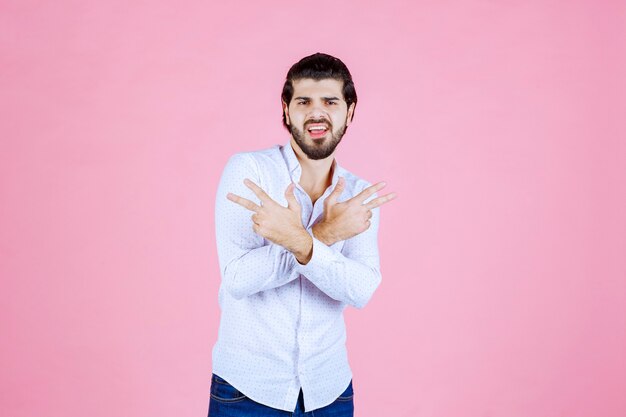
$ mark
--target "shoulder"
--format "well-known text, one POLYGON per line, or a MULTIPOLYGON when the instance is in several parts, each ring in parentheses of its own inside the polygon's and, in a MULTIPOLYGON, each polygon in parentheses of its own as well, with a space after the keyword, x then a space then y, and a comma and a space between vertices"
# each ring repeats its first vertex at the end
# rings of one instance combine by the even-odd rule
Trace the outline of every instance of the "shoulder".
POLYGON ((275 145, 264 149, 249 151, 243 151, 237 152, 231 155, 226 164, 229 168, 253 170, 259 172, 271 165, 271 166, 275 166, 282 161, 279 145, 275 145))
POLYGON ((281 154, 279 145, 276 145, 262 149, 251 151, 243 151, 233 154, 229 159, 228 164, 233 164, 251 166, 258 170, 269 165, 274 166, 284 161, 281 154))

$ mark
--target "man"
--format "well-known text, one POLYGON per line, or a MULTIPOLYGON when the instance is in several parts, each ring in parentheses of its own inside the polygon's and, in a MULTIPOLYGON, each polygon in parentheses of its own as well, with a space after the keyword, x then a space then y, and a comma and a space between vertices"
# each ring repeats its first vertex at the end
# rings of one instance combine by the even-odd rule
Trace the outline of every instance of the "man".
POLYGON ((385 184, 372 185, 339 166, 334 158, 336 148, 352 120, 357 99, 351 76, 343 62, 329 55, 317 53, 301 60, 289 69, 282 93, 283 124, 291 133, 290 142, 258 151, 236 153, 227 162, 218 187, 215 211, 217 247, 222 280, 218 297, 222 313, 217 342, 213 349, 213 368, 209 416, 261 416, 314 415, 352 416, 354 410, 351 372, 345 345, 346 336, 343 311, 346 306, 364 307, 381 281, 377 240, 379 206, 395 197, 395 192, 378 198, 376 194, 385 184))

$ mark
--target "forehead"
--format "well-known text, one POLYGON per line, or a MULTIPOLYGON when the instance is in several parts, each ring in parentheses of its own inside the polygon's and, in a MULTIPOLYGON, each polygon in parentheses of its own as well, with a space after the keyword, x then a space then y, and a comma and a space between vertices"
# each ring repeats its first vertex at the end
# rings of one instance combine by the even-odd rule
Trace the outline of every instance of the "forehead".
POLYGON ((303 96, 308 97, 335 96, 343 99, 342 89, 343 87, 343 81, 334 79, 326 79, 316 80, 308 78, 294 80, 292 83, 294 90, 293 97, 303 96))

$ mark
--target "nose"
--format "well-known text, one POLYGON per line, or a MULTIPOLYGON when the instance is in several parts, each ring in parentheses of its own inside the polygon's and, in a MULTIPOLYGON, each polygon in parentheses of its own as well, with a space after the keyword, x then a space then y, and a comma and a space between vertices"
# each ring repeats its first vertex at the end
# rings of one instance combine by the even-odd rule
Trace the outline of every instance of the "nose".
POLYGON ((315 104, 312 108, 310 113, 309 115, 309 119, 318 120, 322 119, 328 121, 329 119, 327 114, 323 107, 319 104, 315 104))

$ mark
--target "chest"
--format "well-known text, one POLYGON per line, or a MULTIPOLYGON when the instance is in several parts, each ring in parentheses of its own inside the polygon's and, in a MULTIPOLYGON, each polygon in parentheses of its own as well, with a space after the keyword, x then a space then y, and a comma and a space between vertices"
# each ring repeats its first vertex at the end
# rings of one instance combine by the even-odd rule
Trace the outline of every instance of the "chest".
MULTIPOLYGON (((324 206, 324 202, 333 189, 332 185, 323 190, 312 191, 310 194, 306 191, 298 184, 294 189, 294 193, 301 208, 302 225, 310 232, 313 225, 314 225, 323 219, 324 206)), ((271 181, 267 179, 262 187, 273 200, 285 207, 288 205, 285 195, 286 189, 291 182, 291 178, 287 177, 279 181, 275 178, 271 181)), ((344 201, 350 198, 350 190, 347 186, 337 200, 339 202, 344 201)), ((340 241, 330 246, 340 251, 343 247, 344 241, 340 241)))

